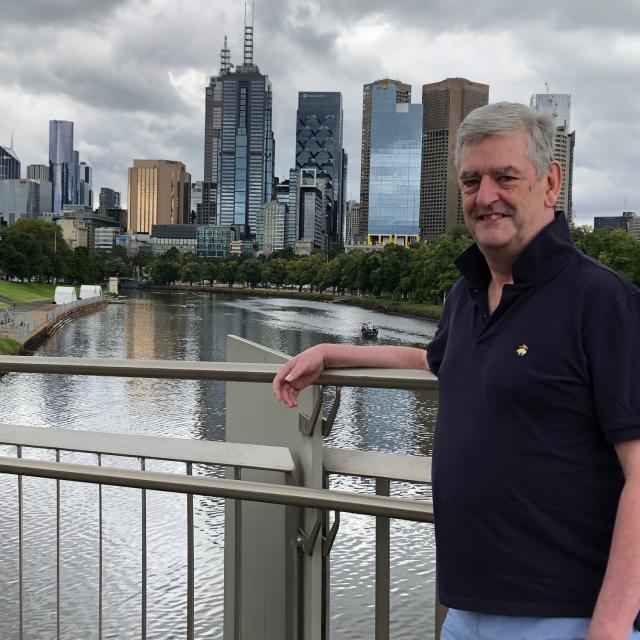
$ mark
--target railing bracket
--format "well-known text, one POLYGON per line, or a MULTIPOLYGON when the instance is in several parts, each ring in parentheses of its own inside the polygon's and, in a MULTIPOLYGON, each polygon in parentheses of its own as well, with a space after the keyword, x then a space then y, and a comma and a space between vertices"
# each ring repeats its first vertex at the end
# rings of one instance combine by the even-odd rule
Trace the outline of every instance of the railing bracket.
POLYGON ((317 510, 316 520, 310 533, 308 534, 301 528, 298 529, 298 533, 297 540, 298 548, 308 555, 311 555, 321 529, 323 516, 321 511, 317 510))
POLYGON ((341 394, 341 387, 336 385, 335 392, 335 397, 331 408, 329 414, 326 419, 323 417, 323 436, 327 437, 330 435, 337 413, 340 404, 341 394))
POLYGON ((299 417, 299 429, 302 434, 310 437, 314 434, 315 427, 321 412, 323 403, 324 387, 320 386, 319 396, 315 404, 310 418, 300 412, 299 417))
POLYGON ((323 547, 322 552, 325 557, 329 555, 333 546, 339 528, 340 520, 340 512, 336 510, 335 513, 334 521, 329 531, 329 534, 323 540, 323 547))

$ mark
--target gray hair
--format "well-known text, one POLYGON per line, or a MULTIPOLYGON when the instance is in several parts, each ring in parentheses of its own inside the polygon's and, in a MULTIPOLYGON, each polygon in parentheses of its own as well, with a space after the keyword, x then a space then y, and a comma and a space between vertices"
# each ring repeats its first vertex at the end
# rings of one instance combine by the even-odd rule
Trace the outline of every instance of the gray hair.
POLYGON ((554 155, 555 126, 552 118, 547 114, 538 112, 531 108, 519 103, 498 102, 478 108, 470 112, 460 126, 457 132, 455 154, 455 165, 458 170, 462 147, 466 144, 474 144, 492 135, 508 135, 523 130, 527 133, 527 157, 535 167, 538 180, 546 174, 554 155))

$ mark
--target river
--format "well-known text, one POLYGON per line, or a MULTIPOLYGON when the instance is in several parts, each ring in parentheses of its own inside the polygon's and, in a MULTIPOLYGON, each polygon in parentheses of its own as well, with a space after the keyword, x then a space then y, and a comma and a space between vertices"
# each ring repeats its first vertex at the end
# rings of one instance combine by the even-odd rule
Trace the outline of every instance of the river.
MULTIPOLYGON (((226 361, 226 335, 233 334, 291 354, 320 342, 359 343, 359 322, 370 319, 380 330, 378 343, 424 347, 435 331, 433 322, 368 311, 345 305, 287 299, 165 292, 132 292, 125 305, 114 305, 70 323, 47 340, 35 354, 47 356, 226 361)), ((224 382, 130 379, 12 373, 0 379, 0 402, 3 423, 224 441, 225 405, 224 382)), ((437 402, 431 393, 396 390, 344 389, 335 425, 326 445, 377 451, 430 455, 437 402)), ((61 486, 61 639, 97 639, 98 571, 97 486, 63 482, 61 486)), ((140 638, 140 491, 107 487, 103 488, 103 549, 104 565, 103 638, 140 638)), ((184 638, 186 625, 186 514, 184 497, 150 492, 148 498, 148 639, 184 638)), ((56 556, 55 483, 46 479, 24 478, 24 638, 36 640, 56 637, 56 556)), ((345 513, 331 556, 331 638, 372 638, 374 625, 374 519, 345 513)), ((434 544, 431 526, 392 521, 391 529, 391 638, 405 640, 431 637, 433 625, 434 575, 434 544)), ((223 500, 195 498, 196 575, 196 638, 222 638, 223 500)), ((0 475, 0 639, 18 640, 18 518, 16 477, 0 475)), ((331 488, 373 491, 373 483, 354 478, 332 479, 331 488)), ((428 488, 397 484, 391 495, 428 497, 428 488)), ((63 453, 63 461, 95 464, 95 456, 63 453)), ((27 449, 23 456, 52 461, 54 453, 27 449)), ((137 460, 103 459, 103 465, 137 467, 137 460)), ((177 466, 156 461, 146 467, 153 470, 175 470, 177 466)), ((15 455, 15 447, 0 447, 0 455, 15 455)))

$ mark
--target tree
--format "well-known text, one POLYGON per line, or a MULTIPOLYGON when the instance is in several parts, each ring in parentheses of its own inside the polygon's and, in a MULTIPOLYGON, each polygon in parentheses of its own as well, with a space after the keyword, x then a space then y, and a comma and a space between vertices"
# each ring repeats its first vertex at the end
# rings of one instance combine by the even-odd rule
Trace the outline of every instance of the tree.
POLYGON ((283 283, 287 282, 287 263, 284 259, 272 258, 267 262, 266 262, 262 269, 262 277, 263 281, 275 286, 279 289, 283 283))
POLYGON ((194 280, 199 282, 203 279, 202 275, 203 271, 202 265, 198 262, 193 261, 189 261, 184 264, 181 268, 180 273, 180 280, 189 282, 189 285, 192 286, 194 280))
POLYGON ((218 280, 227 283, 230 289, 237 280, 238 272, 238 262, 234 260, 228 260, 227 262, 221 263, 218 274, 218 280))
POLYGON ((261 281, 261 272, 262 266, 259 260, 255 258, 250 258, 245 260, 239 265, 237 273, 237 279, 241 282, 243 282, 253 288, 261 281))

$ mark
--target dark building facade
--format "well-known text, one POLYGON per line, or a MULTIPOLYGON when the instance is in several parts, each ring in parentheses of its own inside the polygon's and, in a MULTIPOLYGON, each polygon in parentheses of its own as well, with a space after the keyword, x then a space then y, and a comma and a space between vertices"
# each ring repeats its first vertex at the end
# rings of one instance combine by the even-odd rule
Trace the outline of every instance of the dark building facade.
POLYGON ((0 180, 16 180, 21 178, 21 164, 13 148, 13 143, 9 146, 0 146, 0 180))
POLYGON ((299 92, 298 97, 296 136, 296 169, 315 168, 321 173, 327 176, 331 185, 329 196, 330 200, 326 229, 327 235, 331 243, 339 246, 343 241, 345 198, 344 193, 346 170, 346 160, 343 148, 343 119, 342 96, 340 92, 299 92))
POLYGON ((472 110, 488 104, 489 86, 460 78, 450 78, 439 82, 423 85, 422 95, 423 111, 423 135, 420 204, 420 234, 423 239, 432 240, 459 224, 464 224, 460 194, 455 166, 455 143, 456 133, 462 121, 472 110))

